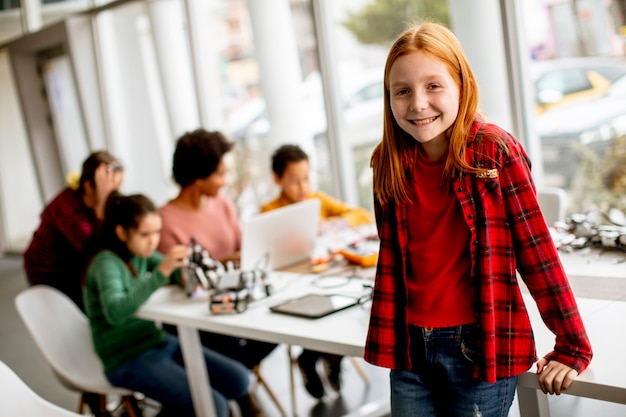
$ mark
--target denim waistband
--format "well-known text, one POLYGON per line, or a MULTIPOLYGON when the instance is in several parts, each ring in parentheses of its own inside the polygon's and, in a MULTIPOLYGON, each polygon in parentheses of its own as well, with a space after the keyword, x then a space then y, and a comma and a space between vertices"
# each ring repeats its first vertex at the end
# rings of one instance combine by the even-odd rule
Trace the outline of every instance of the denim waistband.
POLYGON ((476 329, 476 323, 471 323, 462 325, 447 327, 432 328, 426 327, 421 327, 409 324, 409 333, 412 338, 416 337, 426 339, 447 339, 460 340, 463 334, 475 333, 476 329))

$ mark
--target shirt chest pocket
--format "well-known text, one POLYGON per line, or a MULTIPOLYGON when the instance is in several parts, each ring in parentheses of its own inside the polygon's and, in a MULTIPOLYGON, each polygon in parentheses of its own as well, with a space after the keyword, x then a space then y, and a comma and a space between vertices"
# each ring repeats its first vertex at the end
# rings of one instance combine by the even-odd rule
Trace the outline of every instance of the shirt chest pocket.
POLYGON ((473 184, 474 188, 474 193, 480 213, 479 217, 493 225, 504 225, 508 224, 507 219, 505 202, 503 196, 503 191, 500 182, 498 178, 474 178, 473 184))

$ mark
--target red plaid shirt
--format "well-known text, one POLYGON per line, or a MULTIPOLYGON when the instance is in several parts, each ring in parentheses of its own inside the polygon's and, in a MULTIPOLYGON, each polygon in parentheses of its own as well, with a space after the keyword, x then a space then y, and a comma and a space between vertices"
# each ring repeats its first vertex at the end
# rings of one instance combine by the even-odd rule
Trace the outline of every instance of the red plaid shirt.
MULTIPOLYGON (((482 356, 475 372, 476 376, 487 382, 495 382, 497 378, 517 375, 528 370, 537 359, 531 325, 517 281, 517 272, 522 277, 535 301, 546 325, 556 336, 555 349, 545 356, 571 367, 581 373, 588 365, 592 356, 592 350, 573 295, 546 223, 540 211, 530 171, 530 162, 520 143, 511 135, 494 125, 475 121, 467 142, 466 161, 472 166, 490 169, 493 175, 465 174, 454 180, 453 185, 471 234, 471 272, 473 305, 477 313, 482 356), (502 138, 508 147, 508 153, 494 140, 484 139, 488 136, 502 138)), ((411 367, 408 338, 406 273, 408 233, 407 216, 408 204, 387 203, 384 207, 375 201, 376 220, 381 243, 371 315, 365 350, 365 359, 372 364, 393 369, 407 369, 411 367)), ((411 178, 408 166, 407 179, 411 178)))

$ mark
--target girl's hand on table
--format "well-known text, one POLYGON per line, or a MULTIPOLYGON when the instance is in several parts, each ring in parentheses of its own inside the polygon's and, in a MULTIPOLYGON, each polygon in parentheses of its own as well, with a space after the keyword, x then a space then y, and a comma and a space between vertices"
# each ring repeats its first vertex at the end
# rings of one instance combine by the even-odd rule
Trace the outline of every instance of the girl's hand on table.
POLYGON ((575 369, 556 361, 549 361, 543 358, 537 362, 537 373, 539 376, 539 386, 544 394, 554 394, 559 395, 567 390, 578 375, 578 373, 575 369))

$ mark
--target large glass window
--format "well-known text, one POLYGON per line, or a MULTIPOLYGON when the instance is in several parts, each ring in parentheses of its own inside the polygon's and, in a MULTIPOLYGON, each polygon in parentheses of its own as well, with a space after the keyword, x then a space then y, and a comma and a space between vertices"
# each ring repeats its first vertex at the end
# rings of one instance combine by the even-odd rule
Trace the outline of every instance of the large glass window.
POLYGON ((535 0, 523 4, 535 11, 525 20, 531 59, 530 66, 534 83, 537 114, 534 125, 541 144, 544 181, 540 186, 555 186, 565 188, 569 197, 568 214, 600 210, 606 212, 612 208, 626 209, 626 202, 623 185, 626 181, 624 167, 626 107, 626 60, 624 56, 624 39, 621 34, 624 27, 623 2, 592 0, 557 2, 546 0, 535 0))
POLYGON ((396 35, 406 28, 408 21, 418 21, 428 19, 448 24, 448 2, 423 0, 413 1, 398 0, 394 1, 373 0, 363 1, 341 0, 328 3, 329 11, 326 19, 331 26, 329 31, 335 60, 332 64, 338 81, 340 100, 340 119, 342 128, 338 140, 347 142, 351 150, 355 176, 354 183, 358 190, 358 204, 371 210, 373 206, 372 193, 372 173, 369 164, 373 149, 382 138, 383 122, 383 86, 384 68, 387 52, 396 35))
POLYGON ((324 112, 324 101, 311 3, 307 0, 285 1, 286 10, 277 2, 273 2, 270 10, 249 10, 247 1, 241 0, 220 1, 219 13, 214 13, 212 18, 221 20, 224 29, 220 34, 224 36, 218 52, 224 116, 226 121, 225 128, 236 143, 233 161, 235 173, 230 189, 244 217, 258 211, 260 205, 278 196, 279 191, 274 184, 271 169, 271 155, 278 146, 284 143, 298 144, 309 154, 313 187, 334 194, 328 147, 324 140, 327 122, 324 112), (273 19, 275 34, 264 31, 262 17, 273 19), (272 36, 288 37, 293 41, 283 43, 272 36), (273 46, 272 42, 280 42, 280 47, 273 46))
MULTIPOLYGON (((259 205, 277 195, 270 168, 270 156, 280 143, 299 143, 310 155, 314 187, 367 208, 372 209, 372 175, 369 163, 372 151, 381 138, 383 119, 383 66, 392 40, 411 22, 430 20, 452 25, 448 12, 465 3, 430 0, 289 0, 265 3, 247 0, 163 0, 156 2, 129 1, 96 13, 94 42, 70 43, 71 47, 93 48, 93 57, 80 53, 82 61, 56 62, 76 71, 80 106, 91 100, 93 109, 102 106, 99 125, 89 120, 93 111, 73 109, 83 116, 90 146, 94 147, 93 132, 98 132, 112 150, 129 163, 127 190, 144 190, 160 203, 175 191, 169 179, 173 140, 185 131, 201 126, 225 131, 237 143, 233 158, 233 178, 229 189, 244 216, 257 212, 259 205), (93 76, 85 78, 86 64, 93 66, 93 76), (150 156, 135 162, 135 156, 147 152, 150 156)), ((570 211, 580 211, 593 206, 624 205, 620 193, 623 141, 626 128, 626 98, 621 87, 625 82, 623 2, 612 0, 524 0, 529 65, 535 96, 533 127, 539 137, 541 154, 530 153, 534 165, 543 165, 545 175, 539 177, 538 186, 561 186, 570 194, 570 211)), ((42 2, 43 24, 54 21, 51 9, 78 10, 103 5, 108 1, 77 1, 42 2)), ((8 1, 0 14, 0 38, 6 35, 4 19, 22 30, 15 2, 8 1)), ((69 116, 54 122, 68 134, 80 131, 69 116)))

